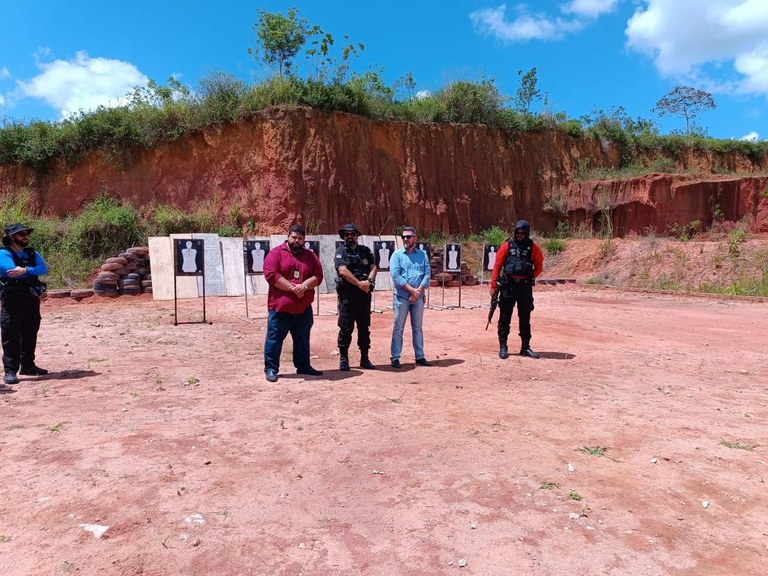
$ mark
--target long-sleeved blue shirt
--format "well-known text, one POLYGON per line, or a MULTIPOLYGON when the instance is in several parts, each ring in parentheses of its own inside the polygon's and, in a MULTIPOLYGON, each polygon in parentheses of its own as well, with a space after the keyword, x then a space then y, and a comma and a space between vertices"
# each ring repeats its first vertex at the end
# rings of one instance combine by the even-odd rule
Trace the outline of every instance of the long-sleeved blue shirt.
MULTIPOLYGON (((48 273, 48 267, 42 256, 36 251, 35 256, 34 265, 27 266, 27 272, 15 278, 20 279, 27 278, 31 276, 41 276, 48 273)), ((8 271, 14 269, 16 266, 11 252, 11 248, 0 249, 0 277, 4 278, 8 278, 8 271)), ((27 255, 23 252, 15 252, 21 259, 27 255)))
POLYGON ((421 285, 428 289, 431 275, 430 262, 429 256, 423 251, 416 248, 410 253, 405 250, 405 248, 400 248, 394 252, 390 260, 390 273, 393 281, 395 296, 406 299, 410 297, 410 293, 404 287, 409 284, 412 288, 417 288, 421 285))

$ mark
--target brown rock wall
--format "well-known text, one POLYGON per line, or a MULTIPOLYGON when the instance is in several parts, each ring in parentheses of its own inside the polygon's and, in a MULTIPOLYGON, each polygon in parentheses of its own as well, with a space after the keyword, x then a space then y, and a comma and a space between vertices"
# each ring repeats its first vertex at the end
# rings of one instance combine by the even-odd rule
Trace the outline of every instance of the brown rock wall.
MULTIPOLYGON (((114 161, 96 153, 75 167, 60 166, 42 173, 21 167, 0 167, 0 189, 4 194, 24 185, 34 191, 42 213, 63 215, 78 211, 84 204, 106 193, 141 206, 165 203, 191 211, 203 206, 225 214, 237 207, 243 223, 252 218, 261 232, 281 231, 296 220, 321 233, 333 232, 342 222, 355 221, 366 233, 385 233, 407 223, 429 232, 472 233, 497 225, 508 229, 520 216, 529 219, 536 230, 550 230, 556 225, 559 216, 545 208, 546 198, 562 190, 566 192, 570 222, 596 223, 603 195, 610 197, 615 232, 622 234, 651 227, 662 230, 673 223, 711 222, 713 198, 717 198, 724 215, 735 220, 747 215, 756 228, 765 228, 768 207, 761 193, 766 187, 765 179, 698 180, 689 176, 654 175, 630 180, 574 182, 578 166, 588 158, 590 165, 616 169, 620 163, 618 146, 589 139, 575 139, 556 131, 531 132, 510 137, 486 126, 378 122, 347 114, 292 107, 274 107, 236 124, 222 126, 147 150, 131 151, 130 161, 114 161)), ((693 151, 680 161, 689 165, 728 164, 745 171, 756 168, 745 158, 726 159, 693 151)))

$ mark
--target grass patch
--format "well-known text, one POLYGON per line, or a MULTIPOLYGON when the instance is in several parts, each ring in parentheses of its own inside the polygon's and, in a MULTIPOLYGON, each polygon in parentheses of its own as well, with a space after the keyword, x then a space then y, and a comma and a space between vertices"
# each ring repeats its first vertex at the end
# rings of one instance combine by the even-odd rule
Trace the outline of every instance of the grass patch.
POLYGON ((547 253, 550 254, 555 255, 565 250, 565 241, 559 238, 552 238, 544 240, 543 245, 547 253))
POLYGON ((557 488, 559 488, 559 484, 555 482, 548 481, 544 481, 540 486, 539 489, 542 490, 553 490, 557 488))
POLYGON ((55 433, 61 431, 63 428, 67 423, 68 422, 63 421, 55 424, 49 428, 49 432, 55 433))
POLYGON ((752 451, 759 446, 756 444, 746 444, 736 441, 729 441, 722 438, 720 444, 728 448, 733 449, 737 449, 741 450, 752 451))
POLYGON ((606 451, 610 448, 606 446, 586 446, 576 449, 583 454, 588 455, 597 456, 601 457, 606 455, 606 451))
POLYGON ((569 494, 568 498, 573 500, 578 501, 582 500, 582 496, 578 494, 579 493, 575 490, 571 490, 569 494))

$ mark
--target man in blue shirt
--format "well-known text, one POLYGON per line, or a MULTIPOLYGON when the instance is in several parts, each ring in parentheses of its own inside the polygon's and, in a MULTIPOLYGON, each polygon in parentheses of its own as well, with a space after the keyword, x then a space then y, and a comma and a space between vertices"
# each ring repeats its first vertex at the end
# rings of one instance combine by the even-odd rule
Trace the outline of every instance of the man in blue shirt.
POLYGON ((432 366, 425 358, 422 324, 426 295, 431 275, 430 256, 417 248, 417 231, 411 227, 405 227, 401 235, 404 247, 395 251, 390 260, 390 272, 394 286, 393 308, 394 312, 394 325, 391 343, 391 367, 401 368, 400 359, 403 346, 403 334, 407 317, 410 313, 413 344, 417 366, 432 366))
POLYGON ((4 379, 5 384, 18 384, 17 371, 24 375, 45 375, 48 371, 35 365, 35 350, 41 318, 40 313, 40 297, 45 293, 45 284, 39 281, 39 276, 47 274, 48 268, 41 255, 29 246, 31 229, 23 224, 18 223, 9 226, 5 229, 2 241, 4 247, 0 249, 0 281, 2 281, 2 308, 0 312, 0 332, 2 336, 4 379))

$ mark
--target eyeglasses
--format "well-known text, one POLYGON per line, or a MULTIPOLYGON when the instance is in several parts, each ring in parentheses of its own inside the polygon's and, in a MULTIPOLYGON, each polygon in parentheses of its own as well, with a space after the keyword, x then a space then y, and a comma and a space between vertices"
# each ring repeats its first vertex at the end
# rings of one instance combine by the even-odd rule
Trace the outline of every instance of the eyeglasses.
POLYGON ((415 237, 412 235, 401 235, 401 238, 404 240, 410 239, 415 237))

